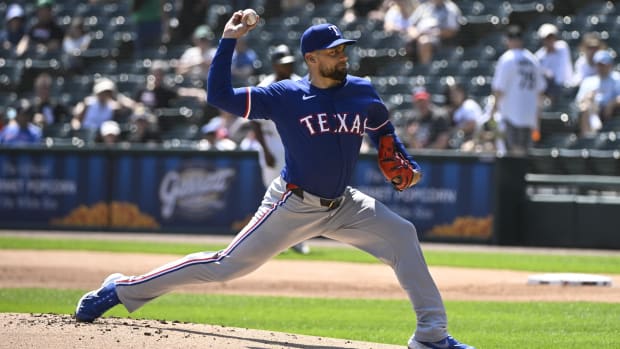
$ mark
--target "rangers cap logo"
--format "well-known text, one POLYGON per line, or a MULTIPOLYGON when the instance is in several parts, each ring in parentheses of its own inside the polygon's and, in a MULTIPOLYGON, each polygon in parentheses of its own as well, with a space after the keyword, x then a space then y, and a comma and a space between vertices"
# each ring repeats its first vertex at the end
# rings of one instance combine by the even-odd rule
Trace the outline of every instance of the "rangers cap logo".
POLYGON ((303 34, 301 38, 301 48, 302 54, 328 48, 332 48, 342 44, 350 45, 356 42, 355 40, 344 39, 341 32, 337 26, 329 23, 314 25, 307 29, 303 34))

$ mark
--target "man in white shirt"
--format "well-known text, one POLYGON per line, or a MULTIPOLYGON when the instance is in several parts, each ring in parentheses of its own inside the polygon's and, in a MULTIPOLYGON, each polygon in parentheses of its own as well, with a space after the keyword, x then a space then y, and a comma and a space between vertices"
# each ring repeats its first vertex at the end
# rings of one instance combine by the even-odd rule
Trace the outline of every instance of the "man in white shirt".
POLYGON ((179 59, 179 62, 177 68, 177 73, 185 76, 193 80, 206 81, 211 63, 216 50, 214 47, 211 47, 211 41, 213 37, 213 34, 210 28, 206 25, 201 25, 195 29, 193 36, 193 43, 194 45, 186 50, 179 59))
POLYGON ((546 85, 539 62, 531 52, 523 47, 522 32, 520 27, 510 25, 507 31, 507 44, 508 50, 499 58, 493 79, 492 86, 495 102, 492 107, 491 116, 497 118, 495 112, 499 112, 504 129, 505 135, 504 139, 506 148, 509 152, 519 155, 523 155, 532 142, 532 132, 538 130, 538 122, 543 94, 546 85))
POLYGON ((409 19, 410 25, 408 32, 409 38, 416 41, 417 58, 419 63, 424 64, 429 64, 432 60, 434 48, 447 41, 454 38, 460 29, 460 25, 459 20, 461 16, 461 12, 458 6, 452 0, 430 0, 420 4, 413 13, 409 19))
POLYGON ((536 51, 535 55, 540 62, 547 82, 547 87, 545 93, 551 100, 552 104, 560 98, 564 88, 570 84, 573 73, 570 48, 568 44, 563 40, 558 39, 559 32, 556 26, 552 24, 546 23, 541 25, 538 31, 538 36, 542 42, 542 47, 536 51))

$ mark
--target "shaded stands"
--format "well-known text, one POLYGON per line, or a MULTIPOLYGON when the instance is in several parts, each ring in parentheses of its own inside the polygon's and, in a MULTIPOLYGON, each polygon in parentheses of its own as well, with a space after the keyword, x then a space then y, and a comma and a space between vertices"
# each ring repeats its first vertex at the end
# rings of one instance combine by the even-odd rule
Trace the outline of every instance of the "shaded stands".
MULTIPOLYGON (((313 24, 329 22, 338 24, 346 37, 359 40, 349 61, 351 74, 371 77, 381 96, 391 109, 396 120, 406 110, 411 108, 410 93, 415 86, 425 85, 432 94, 435 102, 441 103, 448 75, 466 87, 470 96, 482 104, 491 91, 490 85, 496 61, 505 50, 502 29, 509 23, 521 23, 525 25, 527 47, 534 52, 539 46, 535 33, 541 23, 550 22, 557 25, 576 58, 578 44, 584 31, 598 30, 611 47, 620 47, 620 12, 617 5, 611 2, 593 0, 589 2, 549 0, 525 1, 465 0, 457 2, 463 14, 460 32, 454 44, 440 48, 435 54, 433 62, 427 66, 415 65, 407 58, 402 37, 382 32, 382 21, 359 18, 350 23, 342 23, 343 8, 341 4, 324 1, 306 4, 303 8, 282 12, 264 0, 255 0, 250 3, 264 19, 259 29, 248 34, 250 46, 257 52, 259 59, 255 64, 256 74, 249 83, 257 83, 261 75, 270 73, 269 53, 275 46, 283 43, 290 46, 297 58, 296 71, 300 76, 306 74, 301 55, 297 48, 303 30, 313 24)), ((93 78, 105 75, 117 82, 119 91, 131 95, 142 82, 154 59, 166 59, 174 69, 176 61, 190 44, 190 37, 149 48, 146 60, 134 59, 132 42, 136 39, 131 25, 129 2, 113 2, 94 5, 75 0, 58 0, 55 6, 57 20, 64 27, 68 26, 73 15, 83 16, 87 28, 93 38, 90 48, 82 53, 86 63, 84 73, 72 76, 64 73, 59 57, 40 55, 30 51, 23 60, 4 53, 0 59, 0 101, 15 101, 17 94, 31 93, 33 78, 43 70, 54 76, 54 91, 63 103, 73 106, 91 91, 93 78)), ((552 149, 569 134, 576 138, 575 112, 572 106, 575 90, 566 93, 555 106, 546 108, 542 123, 542 139, 537 149, 552 149)), ((199 125, 209 117, 193 100, 182 98, 175 102, 172 108, 156 111, 157 116, 170 120, 170 127, 179 123, 186 126, 199 125)), ((233 9, 229 1, 216 0, 211 2, 203 19, 216 33, 220 32, 233 9)), ((165 78, 179 86, 203 88, 204 81, 192 82, 170 73, 165 78)), ((168 6, 172 26, 178 25, 174 6, 168 6)), ((26 15, 32 18, 36 7, 32 4, 25 4, 26 15)), ((7 6, 3 2, 0 6, 0 16, 4 16, 7 6)))

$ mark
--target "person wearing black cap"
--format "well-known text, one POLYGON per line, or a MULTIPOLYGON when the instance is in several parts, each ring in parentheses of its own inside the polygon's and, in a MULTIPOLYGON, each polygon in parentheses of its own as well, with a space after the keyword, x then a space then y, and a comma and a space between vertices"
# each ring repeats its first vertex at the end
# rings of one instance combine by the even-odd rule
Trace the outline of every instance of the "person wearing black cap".
POLYGON ((516 155, 523 155, 532 144, 532 136, 538 129, 541 105, 546 84, 542 69, 537 58, 528 50, 523 47, 522 31, 520 27, 512 25, 507 28, 506 35, 506 42, 508 49, 498 60, 492 82, 492 88, 495 99, 489 116, 499 122, 504 132, 504 139, 506 150, 516 155))
POLYGON ((34 114, 34 110, 28 99, 20 99, 13 108, 9 109, 8 113, 8 117, 11 121, 0 133, 0 145, 17 145, 40 144, 42 137, 42 130, 31 122, 34 114))
POLYGON ((346 47, 356 41, 344 38, 339 28, 329 23, 314 25, 302 33, 300 46, 309 74, 301 80, 282 80, 265 87, 250 86, 238 88, 232 86, 230 64, 237 39, 256 27, 242 22, 243 11, 236 11, 226 24, 208 78, 208 102, 233 114, 252 119, 270 118, 276 125, 285 147, 285 165, 278 178, 272 181, 252 219, 223 251, 194 253, 141 276, 128 276, 113 274, 106 279, 101 287, 84 295, 78 302, 75 316, 78 321, 91 322, 117 303, 132 311, 179 286, 191 283, 230 280, 250 273, 283 250, 310 238, 322 236, 350 244, 371 254, 392 267, 400 283, 412 302, 417 318, 417 328, 407 345, 412 349, 473 349, 448 335, 446 314, 442 299, 425 262, 414 225, 377 200, 350 186, 364 135, 368 135, 380 151, 380 170, 396 191, 402 191, 414 186, 421 178, 421 169, 400 142, 389 119, 389 112, 368 79, 348 75, 346 47), (396 177, 388 176, 387 171, 401 169, 396 177))
POLYGON ((40 53, 50 53, 57 52, 61 47, 64 36, 64 31, 56 22, 53 12, 54 0, 37 0, 37 20, 24 36, 19 43, 16 49, 17 56, 25 54, 29 49, 34 48, 40 53))

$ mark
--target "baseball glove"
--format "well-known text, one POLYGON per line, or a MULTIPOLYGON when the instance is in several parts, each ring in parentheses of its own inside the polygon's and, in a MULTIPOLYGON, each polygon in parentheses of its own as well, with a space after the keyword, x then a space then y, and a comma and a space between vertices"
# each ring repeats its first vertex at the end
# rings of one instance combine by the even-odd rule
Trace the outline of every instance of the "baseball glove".
POLYGON ((421 172, 413 168, 412 164, 409 161, 404 155, 396 151, 395 146, 395 141, 393 135, 385 135, 380 138, 378 152, 378 164, 381 171, 385 178, 392 183, 392 184, 397 191, 402 191, 416 184, 421 178, 421 172))

